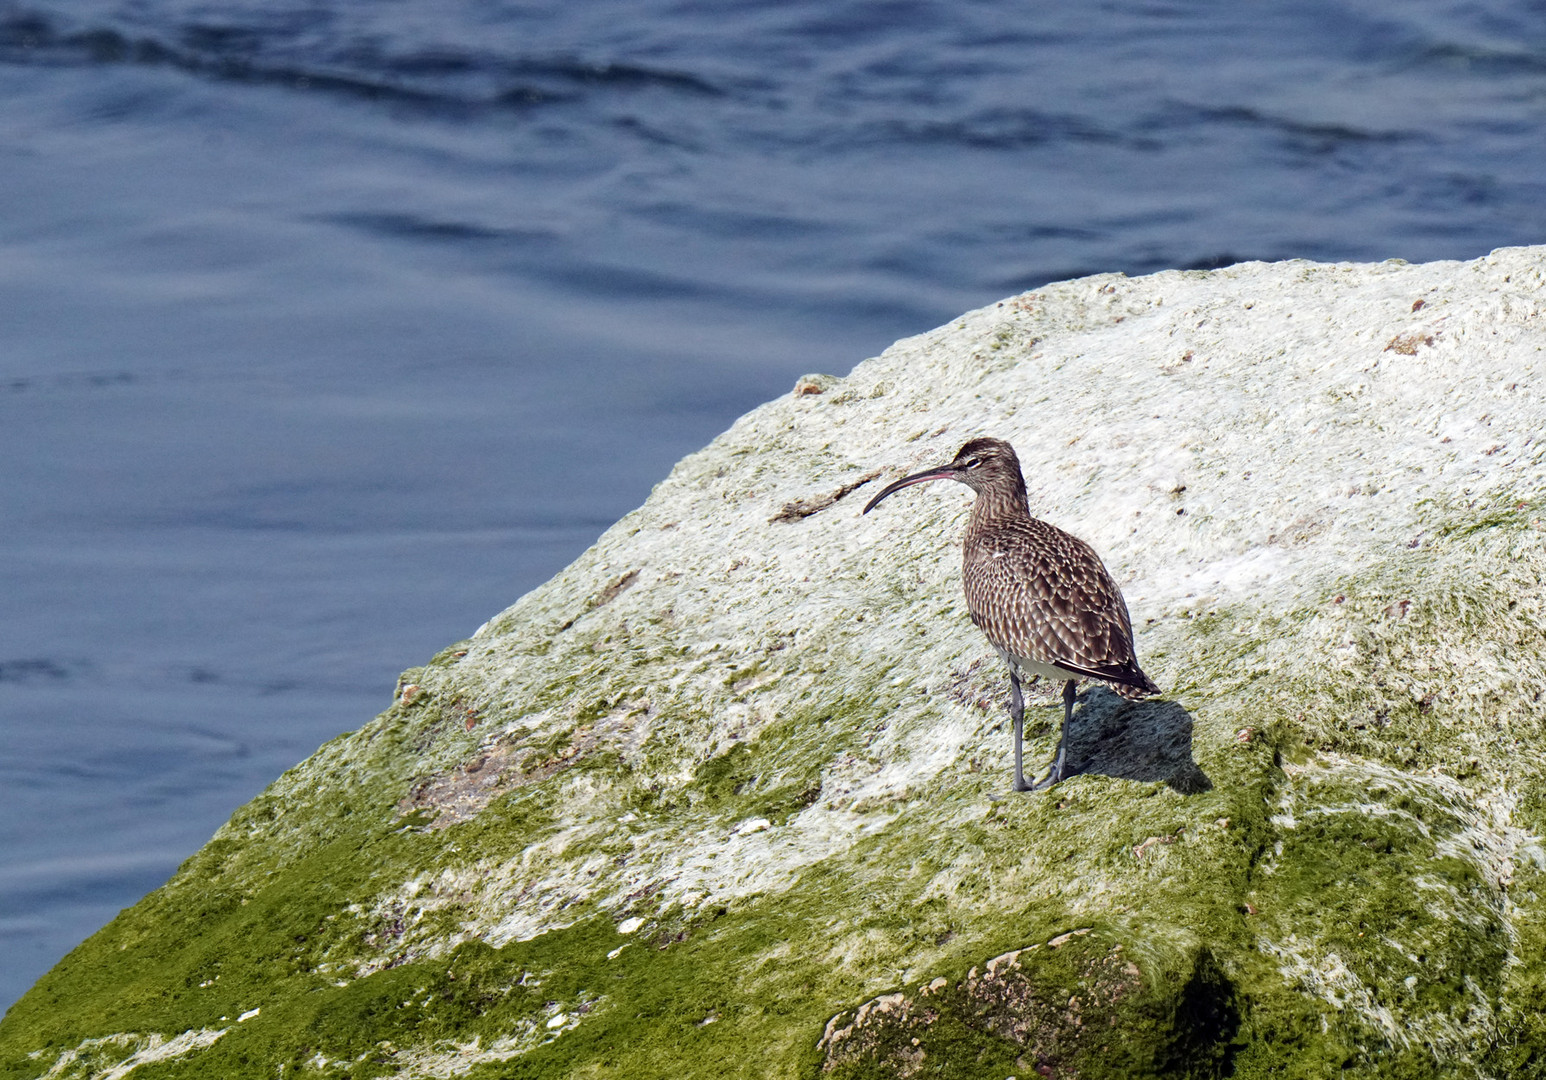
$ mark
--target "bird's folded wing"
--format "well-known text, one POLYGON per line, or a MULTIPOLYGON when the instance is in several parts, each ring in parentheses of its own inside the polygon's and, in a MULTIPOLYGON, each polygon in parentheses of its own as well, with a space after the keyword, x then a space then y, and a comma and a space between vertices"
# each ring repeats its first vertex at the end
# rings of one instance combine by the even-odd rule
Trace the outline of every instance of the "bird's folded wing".
POLYGON ((1094 551, 1079 539, 1034 519, 993 530, 969 546, 964 563, 964 585, 973 620, 995 644, 1016 655, 1103 679, 1142 685, 1148 682, 1135 663, 1129 615, 1120 592, 1094 551))

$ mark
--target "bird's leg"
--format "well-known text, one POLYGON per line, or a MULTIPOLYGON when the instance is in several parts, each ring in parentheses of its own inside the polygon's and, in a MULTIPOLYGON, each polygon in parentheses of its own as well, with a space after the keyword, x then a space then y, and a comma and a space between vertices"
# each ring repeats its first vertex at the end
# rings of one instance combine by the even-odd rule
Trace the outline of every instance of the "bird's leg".
POLYGON ((1076 680, 1067 680, 1063 690, 1064 716, 1054 760, 1045 775, 1033 785, 1032 790, 1041 790, 1055 785, 1065 779, 1066 759, 1066 737, 1071 722, 1075 699, 1076 680))
POLYGON ((1076 693, 1076 680, 1069 679, 1065 684, 1063 692, 1064 708, 1064 717, 1057 746, 1054 766, 1055 782, 1061 781, 1066 776, 1066 741, 1068 732, 1071 725, 1076 693))
POLYGON ((1032 790, 1023 775, 1023 739, 1024 705, 1021 683, 1015 668, 1011 664, 1010 669, 1011 697, 1010 712, 1013 724, 1014 754, 1014 790, 1018 792, 1032 790))

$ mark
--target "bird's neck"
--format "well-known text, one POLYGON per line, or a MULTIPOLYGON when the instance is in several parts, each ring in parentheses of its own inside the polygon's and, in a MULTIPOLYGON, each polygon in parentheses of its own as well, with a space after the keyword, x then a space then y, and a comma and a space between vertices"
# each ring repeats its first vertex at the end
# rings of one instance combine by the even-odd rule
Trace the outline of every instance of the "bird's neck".
POLYGON ((1026 489, 1022 483, 990 487, 978 492, 972 506, 967 527, 967 540, 1004 524, 1029 520, 1029 514, 1026 489))

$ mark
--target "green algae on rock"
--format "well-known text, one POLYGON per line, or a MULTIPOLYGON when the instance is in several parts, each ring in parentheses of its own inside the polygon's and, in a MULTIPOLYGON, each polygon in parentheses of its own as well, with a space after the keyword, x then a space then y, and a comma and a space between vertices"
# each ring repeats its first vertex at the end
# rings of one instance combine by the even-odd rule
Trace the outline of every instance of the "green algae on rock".
MULTIPOLYGON (((242 809, 170 881, 72 952, 0 1021, 0 1075, 26 1078, 580 1076, 1512 1077, 1546 1075, 1546 954, 1542 687, 1546 687, 1545 249, 1512 249, 1469 263, 1322 266, 1299 262, 1060 283, 976 312, 859 365, 848 378, 810 377, 691 457, 568 569, 405 678, 386 713, 322 748, 242 809), (882 522, 857 515, 867 485, 939 459, 976 433, 1009 438, 1025 463, 1033 511, 1095 544, 1122 585, 1161 701, 1127 705, 1089 689, 1069 740, 1085 774, 1041 795, 1008 797, 1003 675, 963 611, 953 542, 967 499, 912 500, 882 522)), ((1053 726, 1031 724, 1029 754, 1050 753, 1053 726)))

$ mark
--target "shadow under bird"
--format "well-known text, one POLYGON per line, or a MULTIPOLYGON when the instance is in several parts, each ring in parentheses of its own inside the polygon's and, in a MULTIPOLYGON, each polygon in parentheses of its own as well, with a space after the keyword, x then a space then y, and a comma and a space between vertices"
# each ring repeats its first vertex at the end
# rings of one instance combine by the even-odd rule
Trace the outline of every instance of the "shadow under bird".
POLYGON ((863 508, 866 514, 884 499, 903 488, 934 480, 956 480, 976 492, 963 543, 963 583, 970 615, 1009 667, 1014 744, 1014 790, 1027 791, 1049 788, 1067 777, 1066 742, 1079 678, 1103 681, 1125 698, 1136 699, 1161 692, 1137 665, 1129 614, 1120 590, 1091 546, 1030 514, 1021 466, 1009 442, 979 437, 964 444, 950 463, 900 479, 884 489, 863 508), (1063 680, 1064 715, 1055 756, 1045 775, 1033 785, 1025 781, 1022 765, 1023 718, 1022 677, 1063 680))

